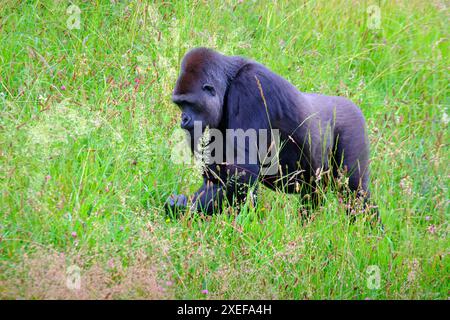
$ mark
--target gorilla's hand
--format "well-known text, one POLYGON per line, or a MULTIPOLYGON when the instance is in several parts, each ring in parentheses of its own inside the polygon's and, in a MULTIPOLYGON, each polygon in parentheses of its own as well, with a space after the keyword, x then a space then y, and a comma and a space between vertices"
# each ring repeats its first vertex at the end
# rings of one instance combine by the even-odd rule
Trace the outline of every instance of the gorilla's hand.
POLYGON ((186 196, 181 194, 179 195, 173 194, 167 198, 165 205, 165 210, 167 214, 175 214, 175 215, 185 210, 187 205, 188 200, 186 196))

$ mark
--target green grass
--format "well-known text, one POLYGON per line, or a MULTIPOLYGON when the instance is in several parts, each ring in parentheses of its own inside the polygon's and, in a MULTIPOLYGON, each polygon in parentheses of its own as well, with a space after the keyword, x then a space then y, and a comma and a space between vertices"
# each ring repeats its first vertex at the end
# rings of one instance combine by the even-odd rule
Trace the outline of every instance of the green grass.
POLYGON ((448 128, 449 12, 443 1, 235 1, 143 3, 139 1, 75 1, 81 10, 81 29, 68 29, 67 1, 5 1, 0 6, 0 298, 190 298, 381 299, 447 299, 449 295, 449 133, 448 128), (230 55, 242 55, 257 60, 289 80, 302 91, 346 96, 359 105, 366 116, 371 144, 373 198, 378 203, 385 228, 384 234, 367 226, 361 218, 351 225, 335 193, 327 191, 324 203, 308 222, 301 219, 302 204, 298 197, 261 189, 257 209, 246 206, 239 215, 232 213, 205 218, 186 216, 172 221, 164 215, 162 204, 170 193, 192 193, 202 183, 195 167, 171 163, 170 134, 178 127, 179 112, 170 99, 183 53, 196 46, 208 46, 230 55), (81 268, 81 290, 71 291, 65 285, 66 268, 74 264, 81 268), (374 2, 381 8, 381 29, 368 29, 366 8, 374 2), (373 264, 380 269, 380 285, 377 289, 367 285, 372 276, 367 271, 373 264))

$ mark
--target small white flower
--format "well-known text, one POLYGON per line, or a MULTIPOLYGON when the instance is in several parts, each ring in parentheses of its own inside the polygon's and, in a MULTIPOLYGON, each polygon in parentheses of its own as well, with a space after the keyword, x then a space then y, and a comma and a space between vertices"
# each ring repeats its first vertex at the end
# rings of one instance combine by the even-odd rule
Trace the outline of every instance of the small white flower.
POLYGON ((442 122, 446 125, 448 124, 449 120, 449 118, 446 112, 444 110, 442 117, 442 122))

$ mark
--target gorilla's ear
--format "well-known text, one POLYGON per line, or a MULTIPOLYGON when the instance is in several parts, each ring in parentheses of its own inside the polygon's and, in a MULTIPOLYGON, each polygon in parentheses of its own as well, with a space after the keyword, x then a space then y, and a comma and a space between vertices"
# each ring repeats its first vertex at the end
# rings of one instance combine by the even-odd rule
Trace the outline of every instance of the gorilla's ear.
POLYGON ((206 91, 213 96, 217 95, 216 94, 215 88, 211 84, 205 83, 207 84, 204 84, 202 88, 206 91))

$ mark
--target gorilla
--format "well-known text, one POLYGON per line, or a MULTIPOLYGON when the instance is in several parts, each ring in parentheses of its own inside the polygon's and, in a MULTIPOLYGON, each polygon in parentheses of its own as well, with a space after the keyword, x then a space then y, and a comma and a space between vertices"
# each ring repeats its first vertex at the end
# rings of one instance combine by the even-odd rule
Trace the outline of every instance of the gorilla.
POLYGON ((254 192, 259 182, 272 189, 290 193, 309 195, 313 206, 318 202, 318 190, 321 174, 327 172, 334 177, 345 175, 348 180, 347 190, 361 197, 367 207, 369 201, 369 146, 364 117, 360 109, 348 99, 342 97, 300 92, 289 82, 260 63, 238 56, 226 56, 207 48, 195 48, 188 52, 182 60, 181 71, 173 92, 172 100, 181 110, 181 127, 191 136, 191 149, 195 153, 197 138, 193 138, 196 124, 202 134, 208 127, 224 135, 223 149, 231 147, 231 152, 215 148, 217 153, 227 153, 227 161, 213 161, 204 167, 202 187, 191 197, 174 194, 167 199, 165 207, 168 212, 178 212, 186 207, 209 214, 221 212, 224 202, 239 206, 249 196, 255 201, 254 192), (239 137, 229 134, 230 129, 244 133, 265 130, 278 133, 278 148, 273 133, 264 139, 259 136, 252 143, 258 147, 276 155, 275 170, 267 170, 267 163, 260 157, 255 161, 249 161, 252 146, 251 135, 244 135, 244 145, 237 146, 236 141, 239 137))

